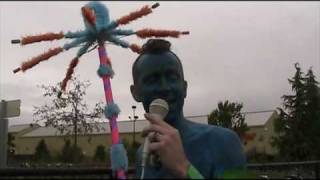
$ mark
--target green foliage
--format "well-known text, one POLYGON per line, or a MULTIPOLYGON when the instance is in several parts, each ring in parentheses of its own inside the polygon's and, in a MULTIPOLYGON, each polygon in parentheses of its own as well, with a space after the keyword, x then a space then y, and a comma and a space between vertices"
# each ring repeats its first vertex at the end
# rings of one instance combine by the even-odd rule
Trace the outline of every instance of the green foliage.
POLYGON ((66 140, 63 148, 62 151, 60 158, 62 162, 75 163, 73 162, 77 163, 80 162, 84 159, 84 155, 81 148, 80 147, 75 145, 71 145, 71 143, 69 139, 67 140, 66 140))
POLYGON ((15 138, 11 133, 8 133, 7 148, 7 155, 10 156, 14 154, 15 152, 14 153, 15 145, 13 142, 15 138))
POLYGON ((293 92, 291 95, 282 95, 283 103, 283 108, 278 108, 279 112, 279 118, 276 119, 274 125, 277 136, 273 138, 273 145, 279 149, 279 155, 288 161, 296 161, 320 159, 320 146, 315 146, 320 143, 320 100, 318 83, 316 80, 311 68, 309 69, 307 74, 305 76, 298 64, 296 62, 295 67, 296 71, 295 76, 288 80, 293 92))
POLYGON ((100 162, 106 162, 107 156, 105 149, 105 146, 101 145, 100 145, 96 147, 94 156, 94 160, 100 162))
POLYGON ((243 104, 235 103, 231 103, 227 100, 224 102, 219 102, 218 104, 218 108, 212 111, 208 117, 208 123, 214 125, 220 126, 234 130, 239 136, 240 137, 242 137, 249 128, 248 128, 246 123, 245 122, 245 118, 244 114, 240 113, 243 106, 243 104))
POLYGON ((8 133, 8 137, 7 144, 8 148, 14 148, 15 146, 16 145, 12 142, 16 139, 15 138, 11 133, 8 133))
POLYGON ((35 161, 40 162, 50 162, 51 160, 51 156, 44 139, 41 139, 38 144, 35 150, 35 154, 34 155, 35 161))
POLYGON ((277 157, 273 155, 269 155, 264 153, 253 153, 255 154, 250 154, 252 155, 247 156, 247 162, 250 163, 264 163, 277 162, 282 161, 277 158, 277 157))
POLYGON ((124 146, 127 151, 128 160, 129 162, 129 166, 134 166, 136 158, 136 152, 138 148, 141 145, 137 142, 133 142, 129 143, 131 142, 129 141, 125 138, 124 137, 122 141, 124 146))

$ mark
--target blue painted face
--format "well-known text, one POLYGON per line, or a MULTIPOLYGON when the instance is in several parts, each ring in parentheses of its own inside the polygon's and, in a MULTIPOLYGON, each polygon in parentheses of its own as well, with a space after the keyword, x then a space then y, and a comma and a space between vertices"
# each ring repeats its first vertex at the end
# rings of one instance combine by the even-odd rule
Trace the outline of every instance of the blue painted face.
POLYGON ((165 120, 171 124, 175 121, 179 119, 182 115, 184 100, 186 96, 186 92, 187 84, 185 80, 184 82, 182 67, 180 66, 176 56, 169 52, 166 52, 161 54, 146 54, 142 55, 136 65, 137 70, 134 75, 135 80, 135 84, 131 88, 132 93, 134 97, 138 102, 142 102, 144 107, 145 111, 149 112, 149 105, 154 99, 159 98, 166 100, 169 105, 169 112, 165 120))

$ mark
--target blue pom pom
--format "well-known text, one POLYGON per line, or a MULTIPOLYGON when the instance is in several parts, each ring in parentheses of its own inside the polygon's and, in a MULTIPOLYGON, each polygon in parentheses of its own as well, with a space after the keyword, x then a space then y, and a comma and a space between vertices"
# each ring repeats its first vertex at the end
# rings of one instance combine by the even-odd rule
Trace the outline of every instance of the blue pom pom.
POLYGON ((102 78, 104 76, 108 76, 112 78, 113 78, 114 74, 114 72, 112 68, 111 67, 111 66, 100 65, 98 70, 97 71, 97 72, 99 76, 100 77, 102 78))
POLYGON ((106 104, 105 109, 104 113, 106 118, 111 119, 112 116, 116 116, 120 113, 120 109, 117 104, 113 103, 109 105, 107 105, 106 104))
POLYGON ((128 170, 128 160, 127 153, 123 145, 124 144, 115 144, 111 146, 111 167, 113 171, 114 172, 119 169, 122 169, 126 171, 128 170))

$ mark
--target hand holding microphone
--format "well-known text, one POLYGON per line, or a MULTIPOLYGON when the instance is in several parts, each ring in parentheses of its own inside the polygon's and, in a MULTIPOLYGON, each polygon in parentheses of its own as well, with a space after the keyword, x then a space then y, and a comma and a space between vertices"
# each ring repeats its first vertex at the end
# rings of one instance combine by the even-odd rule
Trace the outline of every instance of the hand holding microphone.
POLYGON ((150 113, 145 114, 146 119, 150 122, 150 126, 146 127, 141 134, 146 137, 142 152, 142 172, 141 177, 143 180, 144 174, 144 168, 147 162, 147 159, 149 152, 155 152, 159 155, 161 160, 161 164, 169 170, 173 176, 180 178, 185 178, 187 169, 190 163, 186 157, 184 152, 179 131, 167 123, 163 119, 167 114, 169 110, 167 103, 163 100, 156 99, 150 104, 149 111, 150 113), (155 136, 156 142, 150 142, 149 140, 148 136, 155 136), (154 133, 154 135, 149 135, 150 133, 154 133))
MULTIPOLYGON (((169 106, 168 106, 167 102, 162 99, 157 99, 153 100, 149 107, 149 113, 153 114, 157 116, 161 119, 164 119, 166 116, 169 110, 169 106)), ((149 155, 149 147, 150 141, 149 136, 146 136, 145 140, 144 141, 142 152, 142 165, 141 163, 142 169, 142 174, 141 179, 143 179, 144 172, 144 168, 146 165, 149 155)), ((156 157, 152 156, 150 158, 155 164, 155 158, 156 157)), ((151 132, 150 135, 152 136, 156 135, 155 132, 151 132)))

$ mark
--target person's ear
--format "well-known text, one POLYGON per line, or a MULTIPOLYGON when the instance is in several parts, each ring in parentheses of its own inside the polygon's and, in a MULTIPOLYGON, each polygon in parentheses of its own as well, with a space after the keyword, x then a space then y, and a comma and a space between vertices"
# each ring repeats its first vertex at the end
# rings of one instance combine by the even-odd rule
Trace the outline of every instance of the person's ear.
POLYGON ((184 93, 183 91, 184 95, 184 98, 186 98, 187 94, 187 85, 188 87, 187 81, 184 80, 183 84, 184 88, 183 86, 184 93))
POLYGON ((140 102, 141 102, 141 100, 138 91, 137 93, 137 89, 136 86, 132 85, 131 84, 130 89, 131 93, 133 97, 135 100, 135 101, 140 102))

